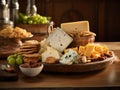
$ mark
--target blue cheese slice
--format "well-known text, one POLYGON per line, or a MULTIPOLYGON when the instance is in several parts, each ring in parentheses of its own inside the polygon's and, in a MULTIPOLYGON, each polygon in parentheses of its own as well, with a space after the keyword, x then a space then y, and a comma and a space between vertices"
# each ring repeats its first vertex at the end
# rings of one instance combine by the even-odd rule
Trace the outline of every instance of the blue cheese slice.
POLYGON ((77 52, 71 49, 69 49, 69 51, 62 56, 59 61, 61 64, 65 64, 70 65, 74 63, 78 63, 79 56, 77 52))
POLYGON ((59 28, 55 28, 55 29, 49 36, 46 40, 46 43, 47 41, 50 45, 52 47, 56 49, 60 52, 61 52, 65 51, 63 50, 66 49, 73 40, 68 34, 61 29, 59 28))

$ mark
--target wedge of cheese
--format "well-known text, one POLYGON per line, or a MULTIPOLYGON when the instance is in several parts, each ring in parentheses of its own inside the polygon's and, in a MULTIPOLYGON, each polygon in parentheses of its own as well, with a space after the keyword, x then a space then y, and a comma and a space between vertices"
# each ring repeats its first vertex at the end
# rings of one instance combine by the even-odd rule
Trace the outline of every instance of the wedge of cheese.
POLYGON ((89 31, 89 22, 87 21, 77 21, 79 22, 74 22, 62 23, 61 25, 61 29, 62 29, 66 32, 70 34, 71 33, 75 33, 83 31, 89 31))
POLYGON ((55 29, 49 36, 46 40, 46 42, 48 42, 50 46, 51 46, 56 49, 60 52, 61 52, 65 51, 63 50, 66 49, 73 40, 68 34, 61 29, 59 28, 55 28, 55 29))

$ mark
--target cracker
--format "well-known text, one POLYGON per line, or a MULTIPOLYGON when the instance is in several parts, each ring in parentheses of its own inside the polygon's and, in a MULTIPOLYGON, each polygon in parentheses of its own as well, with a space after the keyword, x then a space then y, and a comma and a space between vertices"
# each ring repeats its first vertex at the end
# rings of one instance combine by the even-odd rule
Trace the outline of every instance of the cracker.
POLYGON ((22 51, 18 53, 25 54, 31 54, 39 52, 37 51, 28 51, 26 52, 22 51))
POLYGON ((39 53, 35 53, 33 54, 23 54, 24 57, 30 57, 28 58, 33 57, 39 57, 40 56, 39 53))
POLYGON ((22 48, 18 51, 25 51, 23 52, 28 51, 38 51, 40 49, 36 48, 22 48))

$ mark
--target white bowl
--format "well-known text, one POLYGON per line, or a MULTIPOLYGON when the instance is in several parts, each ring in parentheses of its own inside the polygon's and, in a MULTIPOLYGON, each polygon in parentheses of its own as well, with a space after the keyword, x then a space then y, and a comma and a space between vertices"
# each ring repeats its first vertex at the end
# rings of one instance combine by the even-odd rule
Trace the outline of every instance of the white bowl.
POLYGON ((39 75, 39 74, 42 70, 44 65, 42 63, 41 65, 37 67, 31 68, 22 67, 23 64, 19 66, 20 69, 22 73, 26 76, 33 77, 39 75))

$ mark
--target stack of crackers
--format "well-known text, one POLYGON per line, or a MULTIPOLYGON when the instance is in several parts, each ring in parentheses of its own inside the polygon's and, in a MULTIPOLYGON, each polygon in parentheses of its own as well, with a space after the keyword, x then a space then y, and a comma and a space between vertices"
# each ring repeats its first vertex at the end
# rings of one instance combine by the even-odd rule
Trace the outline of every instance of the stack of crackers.
POLYGON ((20 48, 19 52, 18 53, 23 55, 24 59, 23 57, 24 61, 24 62, 28 63, 33 62, 38 62, 39 58, 39 56, 40 56, 38 52, 39 52, 40 46, 39 42, 36 40, 28 40, 27 42, 26 40, 20 48))

